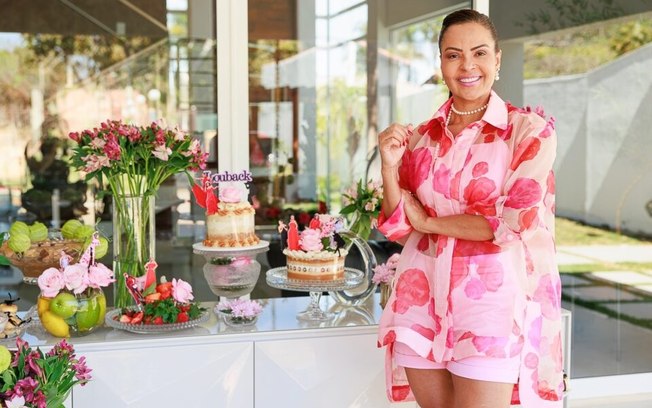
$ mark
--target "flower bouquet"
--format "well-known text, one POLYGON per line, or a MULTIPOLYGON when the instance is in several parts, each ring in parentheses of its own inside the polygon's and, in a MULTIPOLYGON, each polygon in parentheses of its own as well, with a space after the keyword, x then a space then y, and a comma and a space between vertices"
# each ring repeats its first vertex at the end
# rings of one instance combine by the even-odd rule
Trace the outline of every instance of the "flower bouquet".
POLYGON ((138 126, 107 120, 98 128, 70 133, 69 137, 76 143, 72 157, 72 167, 86 172, 86 181, 94 179, 111 192, 113 199, 113 238, 116 243, 113 266, 116 273, 115 307, 125 307, 132 301, 127 290, 124 275, 138 277, 145 273, 142 265, 154 255, 154 197, 161 184, 169 177, 180 172, 186 172, 190 182, 194 184, 188 172, 205 168, 206 153, 201 152, 199 141, 175 129, 168 129, 162 121, 145 126, 138 126))
POLYGON ((0 346, 0 406, 10 408, 63 408, 63 404, 73 387, 78 384, 82 386, 91 380, 90 369, 86 366, 85 357, 76 357, 74 347, 63 339, 48 352, 44 353, 38 348, 32 349, 28 343, 19 338, 16 341, 16 351, 12 353, 4 346, 0 346))
POLYGON ((215 308, 216 313, 222 316, 225 323, 230 326, 246 326, 255 324, 258 316, 263 310, 261 304, 254 300, 240 299, 235 299, 233 300, 223 300, 218 303, 215 308))
POLYGON ((129 276, 125 277, 128 289, 136 304, 135 306, 126 307, 113 310, 106 319, 108 325, 114 327, 138 333, 157 332, 179 329, 188 328, 205 321, 207 317, 206 309, 202 307, 197 303, 192 301, 194 298, 191 285, 180 279, 173 279, 170 283, 162 276, 159 283, 156 282, 155 270, 158 265, 151 259, 145 266, 147 271, 144 276, 137 278, 129 276))
POLYGON ((113 272, 109 268, 95 260, 95 252, 99 242, 98 232, 94 232, 91 243, 81 257, 78 263, 71 263, 72 257, 62 252, 60 262, 60 268, 48 268, 38 277, 38 285, 41 291, 37 301, 37 311, 42 325, 52 335, 58 337, 78 336, 88 334, 103 324, 106 311, 106 300, 101 288, 105 287, 114 282, 113 272))
POLYGON ((343 196, 343 202, 344 206, 339 213, 345 215, 350 215, 349 221, 350 223, 349 230, 355 233, 365 240, 369 238, 371 231, 375 226, 382 204, 383 189, 379 182, 375 182, 370 179, 365 185, 362 180, 358 180, 357 184, 346 190, 343 196))

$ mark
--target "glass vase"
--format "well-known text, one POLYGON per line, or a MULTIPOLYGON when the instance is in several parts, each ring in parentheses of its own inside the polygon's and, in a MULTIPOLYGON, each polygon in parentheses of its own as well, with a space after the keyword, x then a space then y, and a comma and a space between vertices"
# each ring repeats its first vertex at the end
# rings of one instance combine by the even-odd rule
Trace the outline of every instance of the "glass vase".
POLYGON ((114 285, 114 307, 119 308, 127 307, 136 303, 127 290, 125 280, 125 275, 139 277, 145 274, 145 263, 155 258, 155 198, 152 194, 132 195, 117 194, 113 196, 113 268, 116 281, 114 285))
POLYGON ((62 338, 83 336, 92 332, 103 324, 106 312, 106 298, 101 288, 87 288, 84 292, 77 294, 65 289, 60 291, 54 298, 46 297, 40 294, 37 301, 37 310, 40 321, 45 330, 53 336, 62 338))
POLYGON ((352 264, 363 272, 365 276, 361 285, 353 289, 334 292, 336 291, 329 292, 329 295, 339 303, 348 306, 358 306, 362 304, 375 293, 377 285, 373 281, 374 269, 377 265, 376 257, 368 242, 357 234, 351 231, 343 231, 338 234, 345 240, 346 244, 345 248, 349 251, 345 262, 347 266, 352 264))

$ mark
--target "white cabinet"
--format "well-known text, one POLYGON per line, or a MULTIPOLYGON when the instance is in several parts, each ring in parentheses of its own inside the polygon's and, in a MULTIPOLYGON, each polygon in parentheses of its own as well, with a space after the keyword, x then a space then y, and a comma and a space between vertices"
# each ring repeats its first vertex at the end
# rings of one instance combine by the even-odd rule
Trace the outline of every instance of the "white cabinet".
POLYGON ((202 407, 217 406, 227 408, 238 408, 253 407, 254 392, 253 373, 253 343, 223 343, 188 346, 179 345, 173 346, 141 345, 137 347, 112 349, 110 344, 102 351, 85 352, 83 346, 77 347, 77 353, 86 356, 88 366, 92 368, 93 380, 83 387, 76 387, 73 392, 73 408, 126 407, 202 407))
POLYGON ((256 342, 255 347, 255 408, 301 407, 326 408, 339 407, 390 407, 384 391, 384 351, 376 347, 376 334, 364 334, 327 337, 307 338, 289 340, 256 342))

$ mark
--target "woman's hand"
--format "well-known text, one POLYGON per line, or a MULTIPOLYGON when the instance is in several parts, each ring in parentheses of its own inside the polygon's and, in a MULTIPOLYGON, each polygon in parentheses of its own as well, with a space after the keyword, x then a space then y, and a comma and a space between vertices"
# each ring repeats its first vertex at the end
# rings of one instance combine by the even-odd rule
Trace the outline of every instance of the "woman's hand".
POLYGON ((399 163, 407 146, 409 138, 412 135, 413 129, 412 125, 404 126, 400 124, 394 123, 384 130, 378 135, 378 141, 382 166, 388 168, 395 168, 399 163))
POLYGON ((402 195, 404 202, 404 210, 409 221, 413 228, 417 231, 424 233, 429 233, 425 228, 426 227, 426 223, 429 217, 422 205, 415 196, 413 196, 410 192, 406 190, 402 190, 402 195))

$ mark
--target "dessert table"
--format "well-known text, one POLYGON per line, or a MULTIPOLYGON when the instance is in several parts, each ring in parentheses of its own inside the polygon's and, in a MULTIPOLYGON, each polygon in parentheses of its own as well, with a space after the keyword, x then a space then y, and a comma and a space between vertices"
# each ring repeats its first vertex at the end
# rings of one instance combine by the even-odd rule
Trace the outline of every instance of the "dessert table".
MULTIPOLYGON (((229 327, 213 313, 214 302, 201 303, 209 310, 209 320, 194 328, 160 334, 138 334, 103 327, 87 336, 70 339, 78 355, 85 356, 93 378, 86 386, 74 388, 67 407, 81 408, 150 407, 221 407, 228 408, 327 407, 416 407, 415 403, 390 404, 385 396, 384 349, 377 349, 376 332, 380 315, 379 294, 375 294, 359 307, 345 307, 338 304, 329 296, 322 297, 321 306, 336 316, 330 321, 303 321, 296 318, 296 314, 306 309, 310 301, 308 297, 279 298, 259 300, 263 305, 263 311, 254 326, 239 328, 229 327)), ((23 337, 32 345, 46 349, 60 341, 45 332, 39 325, 33 325, 23 337)), ((570 351, 566 345, 570 343, 570 312, 563 310, 564 336, 563 342, 565 371, 570 373, 570 351)))

